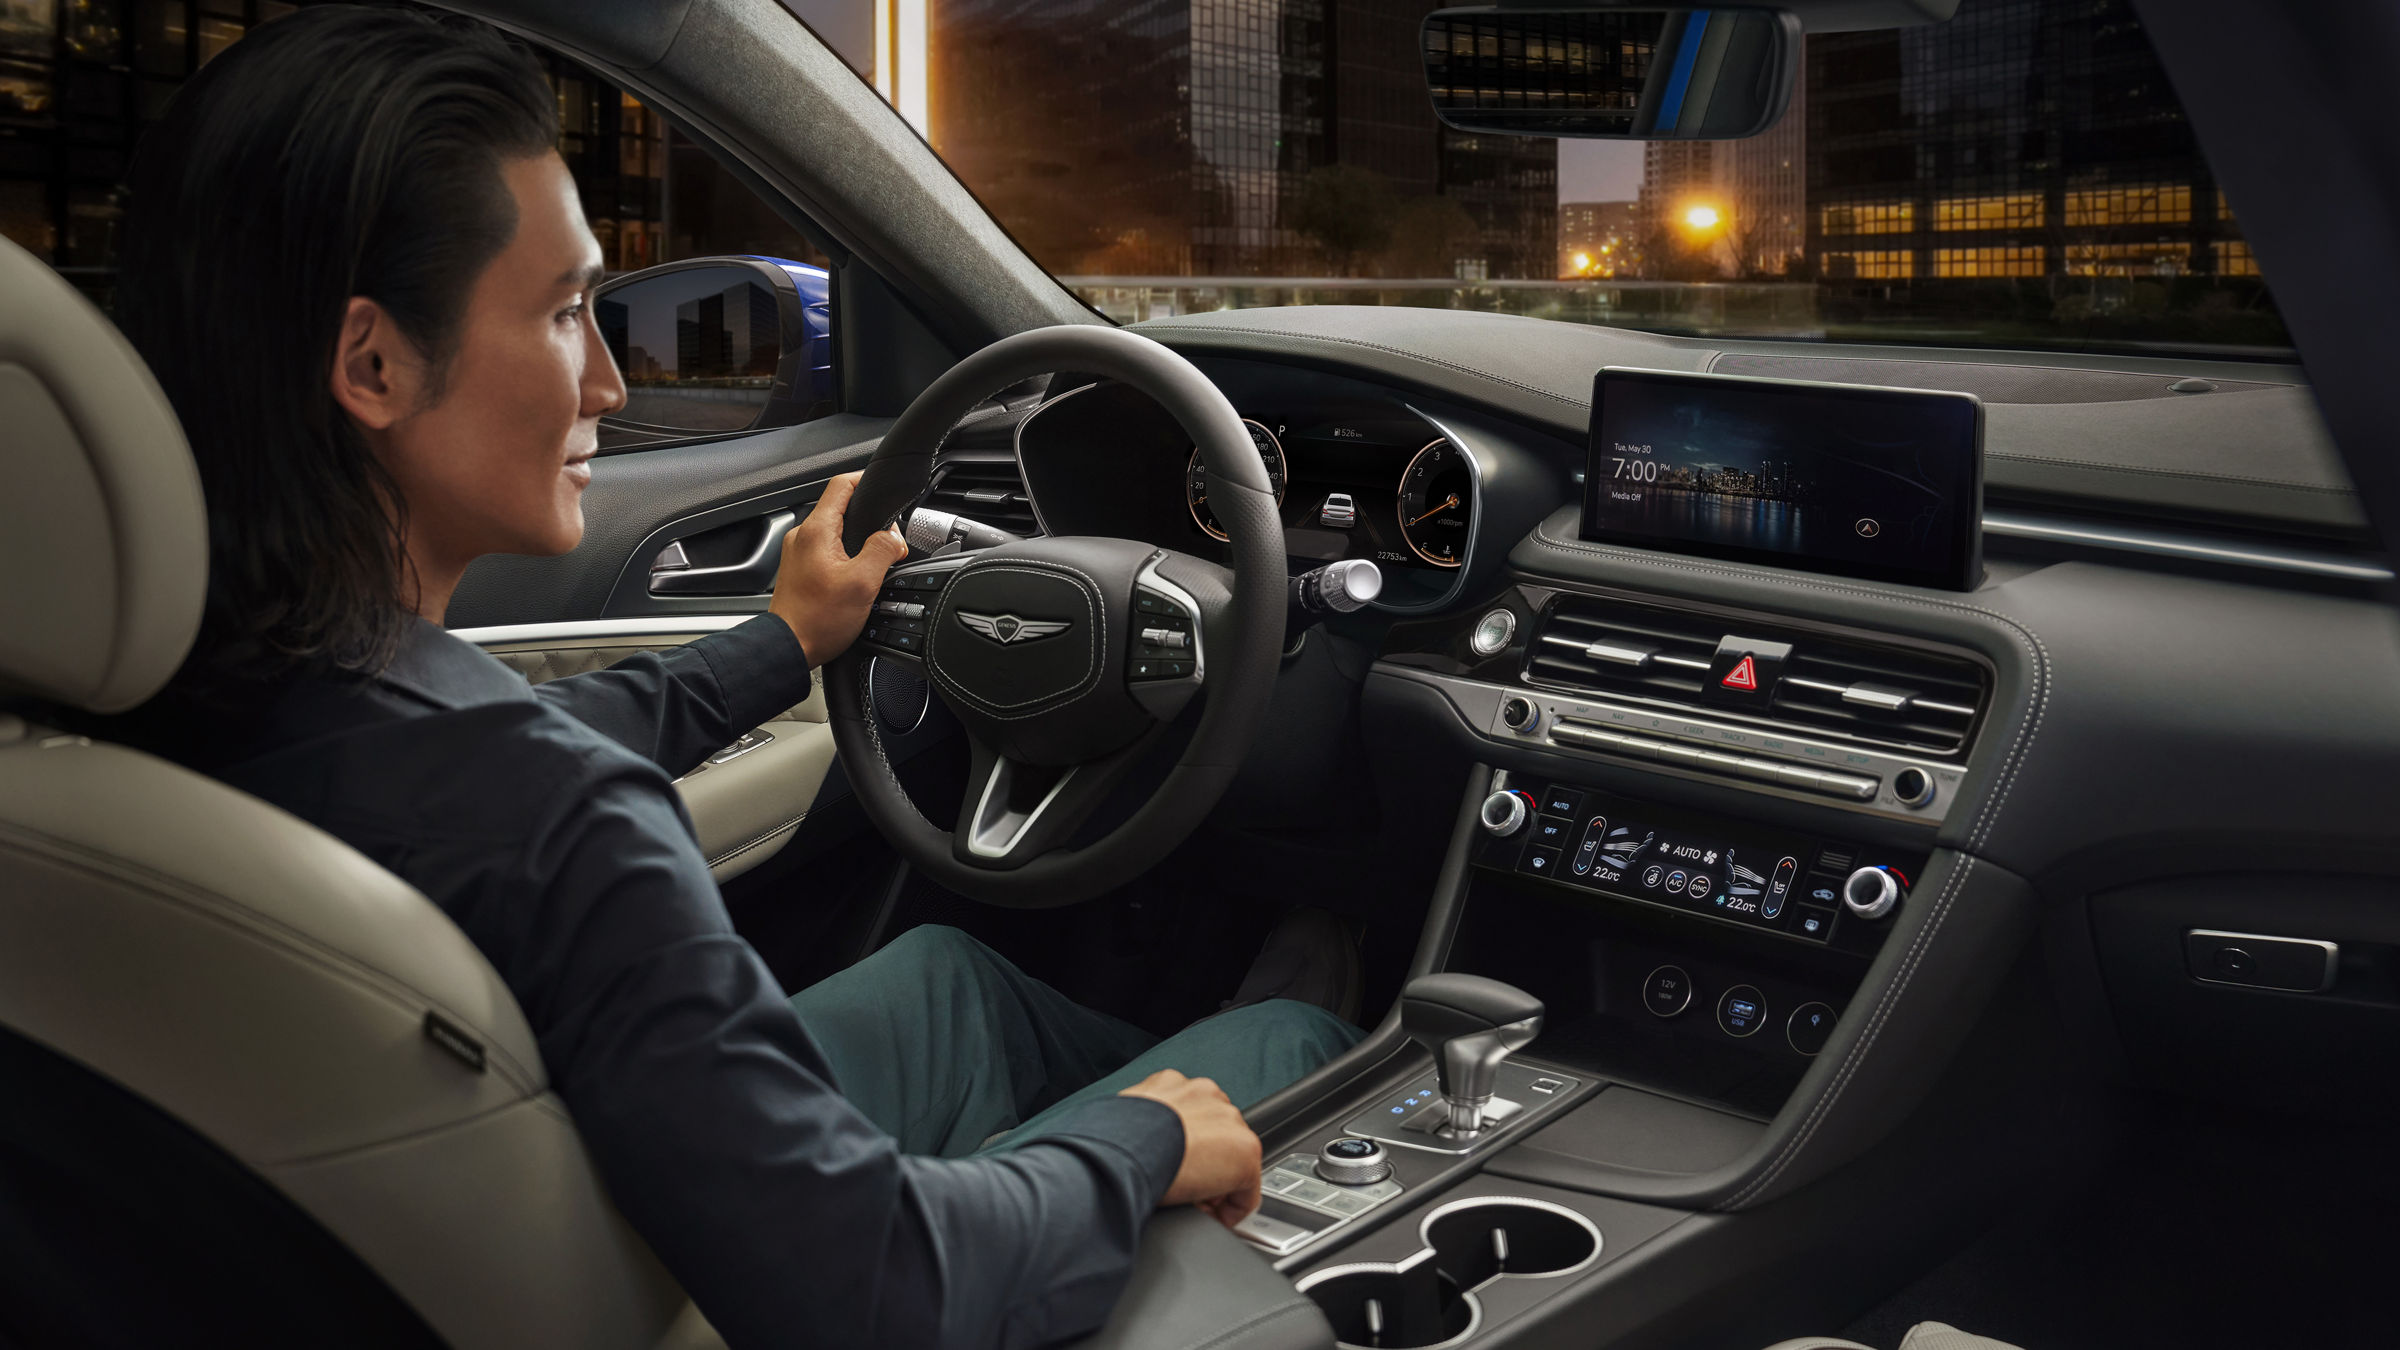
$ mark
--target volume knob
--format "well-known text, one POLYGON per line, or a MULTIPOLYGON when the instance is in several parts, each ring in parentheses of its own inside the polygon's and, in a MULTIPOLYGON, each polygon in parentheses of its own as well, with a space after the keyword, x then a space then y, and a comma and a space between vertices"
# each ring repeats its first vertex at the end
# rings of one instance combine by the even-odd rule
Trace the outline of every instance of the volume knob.
POLYGON ((1519 790, 1501 790, 1491 793, 1482 805, 1480 819, 1483 828, 1495 836, 1508 837, 1519 831, 1530 817, 1534 803, 1530 794, 1519 790))
POLYGON ((1900 899, 1900 886, 1888 869, 1874 866, 1863 866, 1851 873, 1844 883, 1842 895, 1845 906, 1860 918, 1870 920, 1879 919, 1890 913, 1900 899))

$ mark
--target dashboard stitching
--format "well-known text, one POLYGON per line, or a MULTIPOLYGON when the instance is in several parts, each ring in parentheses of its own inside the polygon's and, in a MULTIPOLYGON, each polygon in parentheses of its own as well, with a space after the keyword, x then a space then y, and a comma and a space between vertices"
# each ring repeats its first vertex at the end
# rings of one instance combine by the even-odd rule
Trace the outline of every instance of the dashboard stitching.
POLYGON ((1858 1067, 1864 1062, 1900 997, 1913 977, 1977 860, 1974 855, 1962 853, 1960 866, 1952 874, 1936 902, 1932 917, 1913 941, 1888 995, 1878 1002, 1865 1033, 1855 1050, 1844 1060, 1835 1081, 1817 1101, 1792 1140, 1752 1182, 1726 1200, 1721 1208, 1738 1208, 1774 1182, 1802 1150, 1843 1093, 1858 1067))
MULTIPOLYGON (((1006 713, 995 710, 1005 707, 1017 707, 1064 698, 1081 692, 1088 679, 1095 682, 1106 666, 1102 653, 1108 650, 1105 610, 1094 605, 1092 596, 1100 584, 1088 574, 1068 564, 1047 563, 1039 567, 1027 565, 977 568, 975 574, 1020 573, 1046 576, 1057 570, 1072 572, 1091 586, 1094 591, 1082 593, 1081 597, 1095 621, 1095 635, 1086 639, 1090 662, 1088 678, 1080 678, 1068 690, 1004 706, 984 699, 967 689, 942 668, 929 643, 927 657, 932 668, 953 691, 976 705, 982 711, 998 720, 1023 720, 1055 709, 1040 709, 1024 713, 1006 713)), ((944 613, 956 612, 953 603, 944 613)))
POLYGON ((1986 458, 2055 465, 2083 470, 2137 474, 2212 482, 2234 482, 2339 496, 2355 496, 2354 490, 2344 487, 2296 483, 2286 480, 2231 474, 2216 474, 2074 460, 2051 456, 2042 456, 1986 450, 1986 458))
MULTIPOLYGON (((1531 385, 1488 371, 1401 348, 1356 339, 1278 330, 1244 328, 1240 333, 1307 343, 1354 347, 1393 355, 1482 378, 1589 412, 1589 401, 1531 385)), ((2095 463, 2059 458, 1986 451, 1987 458, 2058 465, 2071 468, 2189 479, 2208 482, 2237 482, 2338 496, 2355 496, 2353 490, 2337 486, 2301 485, 2282 480, 2095 463)), ((1142 326, 1183 335, 1219 337, 1215 329, 1168 323, 1142 326)))
MULTIPOLYGON (((1528 393, 1588 410, 1588 403, 1491 372, 1402 348, 1355 339, 1275 330, 1244 328, 1241 334, 1281 338, 1294 341, 1353 347, 1381 352, 1479 377, 1528 393)), ((1183 335, 1217 336, 1213 330, 1194 326, 1160 324, 1157 329, 1183 335)))
MULTIPOLYGON (((1968 837, 1968 849, 1982 849, 2006 803, 2046 714, 2050 662, 2046 646, 2036 633, 2004 615, 1979 606, 1896 595, 1835 583, 1779 578, 1790 586, 1924 608, 1978 614, 2000 623, 2035 659, 2030 715, 2024 732, 2012 738, 1992 794, 1978 813, 1968 837)), ((1799 1156, 1870 1051, 1889 1012, 1905 991, 1921 957, 1946 916, 1952 900, 1976 860, 1972 852, 1961 850, 1962 865, 1936 902, 1934 914, 1917 939, 1891 987, 1877 1001, 1867 1034, 1845 1059, 1834 1083, 1815 1103, 1800 1127, 1753 1180, 1723 1202, 1723 1208, 1738 1207, 1762 1192, 1799 1156)), ((1564 553, 1579 553, 1728 578, 1757 579, 1755 573, 1691 560, 1659 558, 1626 550, 1560 540, 1548 532, 1545 521, 1531 536, 1536 542, 1564 553)))

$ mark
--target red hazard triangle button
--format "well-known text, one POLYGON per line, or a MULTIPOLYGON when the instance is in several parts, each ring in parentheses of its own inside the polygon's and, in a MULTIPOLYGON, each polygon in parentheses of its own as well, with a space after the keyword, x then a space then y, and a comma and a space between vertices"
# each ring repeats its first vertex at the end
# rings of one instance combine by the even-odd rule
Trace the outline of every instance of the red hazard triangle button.
POLYGON ((1722 687, 1744 691, 1756 691, 1759 686, 1753 657, 1745 654, 1720 681, 1722 687))

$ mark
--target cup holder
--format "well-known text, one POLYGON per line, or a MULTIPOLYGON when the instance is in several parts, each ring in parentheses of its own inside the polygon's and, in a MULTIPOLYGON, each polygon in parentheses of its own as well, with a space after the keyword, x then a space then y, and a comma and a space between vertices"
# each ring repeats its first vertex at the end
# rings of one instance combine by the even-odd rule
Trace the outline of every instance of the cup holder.
POLYGON ((1500 1279, 1553 1277, 1579 1271, 1598 1259, 1603 1238, 1589 1220, 1556 1204, 1509 1197, 1478 1197, 1445 1204, 1428 1214, 1420 1224, 1421 1250, 1398 1263, 1361 1263, 1328 1268, 1304 1279, 1296 1286, 1321 1308, 1343 1346, 1355 1350, 1434 1350, 1467 1342, 1481 1326, 1481 1307, 1475 1292, 1500 1279))

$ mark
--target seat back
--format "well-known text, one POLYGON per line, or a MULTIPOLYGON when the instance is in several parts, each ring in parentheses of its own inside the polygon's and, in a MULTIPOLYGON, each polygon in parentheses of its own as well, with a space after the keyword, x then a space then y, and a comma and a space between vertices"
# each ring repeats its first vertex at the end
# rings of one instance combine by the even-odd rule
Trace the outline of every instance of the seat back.
MULTIPOLYGON (((273 807, 151 756, 0 716, 0 1027, 27 1052, 0 1058, 25 1080, 0 1087, 0 1170, 14 1160, 19 1184, 58 1187, 109 1174, 108 1149, 131 1135, 95 1127, 81 1157, 42 1112, 67 1109, 44 1055, 113 1086, 74 1094, 80 1111, 169 1117, 254 1179, 357 1259, 435 1334, 452 1345, 650 1346, 711 1339, 674 1283, 613 1208, 563 1106, 549 1089, 531 1029, 503 982, 466 937, 422 895, 330 836, 273 807)), ((174 672, 198 627, 207 546, 197 476, 170 409, 128 344, 71 288, 19 248, 0 240, 0 607, 0 691, 106 713, 138 705, 174 672)))

